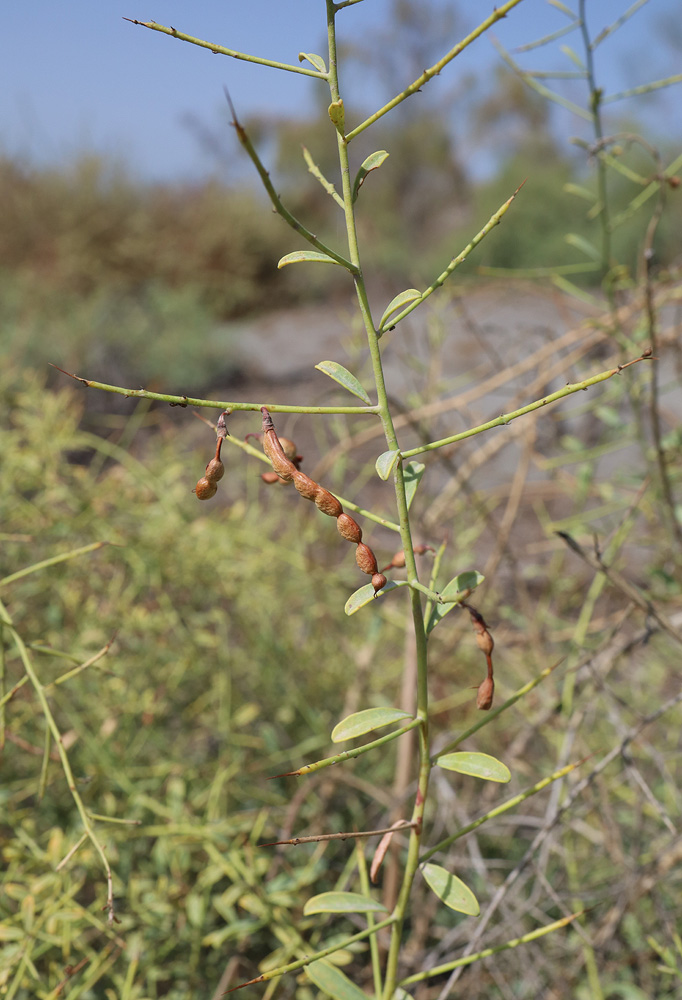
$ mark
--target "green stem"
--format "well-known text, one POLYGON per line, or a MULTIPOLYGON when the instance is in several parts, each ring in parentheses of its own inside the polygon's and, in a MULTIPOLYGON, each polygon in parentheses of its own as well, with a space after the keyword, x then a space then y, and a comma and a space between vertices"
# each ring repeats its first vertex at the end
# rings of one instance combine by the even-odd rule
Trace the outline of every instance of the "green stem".
POLYGON ((214 54, 223 54, 239 60, 245 61, 323 80, 327 80, 327 73, 311 69, 303 65, 289 64, 254 56, 194 37, 178 31, 172 27, 167 27, 152 21, 146 22, 128 18, 122 18, 132 23, 156 31, 209 50, 214 54))
MULTIPOLYGON (((416 93, 431 79, 440 73, 442 69, 482 34, 501 19, 522 0, 508 0, 498 8, 472 32, 452 49, 440 60, 429 69, 425 70, 413 83, 384 106, 351 131, 346 137, 347 143, 409 97, 416 93)), ((333 69, 330 64, 330 76, 333 69)))
MULTIPOLYGON (((596 150, 603 147, 604 136, 600 109, 603 97, 603 91, 597 87, 594 66, 594 52, 587 25, 586 18, 585 0, 580 0, 579 6, 580 28, 584 44, 588 84, 590 91, 590 109, 594 132, 596 150)), ((610 268, 611 258, 611 229, 609 213, 607 174, 607 167, 602 158, 597 158, 597 178, 600 207, 599 217, 602 234, 601 265, 603 279, 610 268)), ((611 300, 612 293, 608 292, 611 300)))
MULTIPOLYGON (((427 643, 424 624, 421 595, 413 585, 409 588, 417 651, 417 707, 419 759, 418 787, 411 818, 412 823, 403 878, 395 911, 384 985, 384 997, 388 1000, 394 996, 403 924, 418 863, 424 810, 431 767, 428 734, 427 643)), ((381 418, 387 445, 390 450, 400 450, 391 415, 382 364, 378 334, 372 318, 359 255, 349 163, 347 138, 337 128, 337 141, 350 260, 355 267, 354 278, 359 306, 365 327, 378 401, 377 410, 381 418)), ((394 484, 408 580, 419 581, 411 533, 402 461, 397 461, 394 473, 394 484)), ((335 6, 332 0, 326 0, 329 55, 329 84, 332 103, 340 103, 335 26, 335 6)), ((519 0, 513 0, 507 7, 513 6, 519 0)))
POLYGON ((402 452, 403 459, 450 445, 498 426, 505 425, 517 418, 581 390, 585 390, 594 385, 607 380, 618 374, 627 366, 642 360, 648 360, 648 356, 643 356, 628 363, 598 374, 578 383, 570 383, 560 390, 514 411, 504 414, 485 423, 448 437, 402 452))
POLYGON ((348 414, 379 414, 378 406, 319 406, 289 405, 266 402, 242 402, 215 400, 153 392, 145 389, 134 389, 107 384, 81 377, 52 365, 65 374, 88 387, 133 398, 141 398, 170 403, 170 405, 183 407, 192 406, 202 408, 215 408, 231 412, 248 411, 260 411, 264 404, 271 413, 348 414))

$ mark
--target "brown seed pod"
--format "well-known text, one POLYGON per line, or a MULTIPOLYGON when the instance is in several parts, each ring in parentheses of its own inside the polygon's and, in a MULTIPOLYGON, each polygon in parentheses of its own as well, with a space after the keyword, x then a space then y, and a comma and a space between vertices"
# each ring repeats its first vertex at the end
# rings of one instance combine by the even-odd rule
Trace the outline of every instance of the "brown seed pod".
POLYGON ((362 531, 357 523, 351 516, 346 513, 341 513, 337 518, 336 522, 339 533, 347 540, 356 544, 362 541, 362 531))
POLYGON ((205 478, 209 480, 209 482, 216 483, 223 478, 225 470, 223 462, 218 458, 213 458, 206 467, 205 478))
POLYGON ((197 483, 194 492, 199 500, 206 500, 211 498, 217 493, 217 486, 215 482, 211 481, 207 477, 202 477, 197 483))
POLYGON ((371 582, 375 592, 375 594, 385 586, 387 582, 387 578, 383 574, 379 573, 373 573, 371 582))
POLYGON ((309 477, 305 473, 295 470, 292 476, 295 488, 305 498, 314 502, 317 490, 321 488, 309 477))
POLYGON ((280 478, 286 482, 291 482, 296 468, 286 456, 276 433, 272 419, 267 409, 262 406, 262 446, 271 463, 274 470, 280 478))
POLYGON ((490 633, 485 629, 481 632, 477 632, 476 637, 477 645, 482 652, 488 656, 492 653, 494 646, 494 642, 490 633))
POLYGON ((286 458, 295 464, 303 458, 297 454, 297 448, 294 442, 289 439, 280 436, 279 441, 286 458))
POLYGON ((378 574, 378 570, 376 558, 370 547, 361 542, 357 545, 356 554, 356 562, 360 570, 366 574, 372 576, 378 574))
POLYGON ((477 708, 486 711, 490 709, 493 703, 494 689, 494 681, 492 676, 488 675, 478 687, 477 698, 477 708))
POLYGON ((314 497, 314 501, 319 510, 328 515, 337 518, 344 512, 341 503, 329 491, 318 485, 314 497))
POLYGON ((282 481, 278 475, 273 471, 271 472, 266 472, 261 475, 262 482, 269 484, 278 483, 282 483, 282 481))

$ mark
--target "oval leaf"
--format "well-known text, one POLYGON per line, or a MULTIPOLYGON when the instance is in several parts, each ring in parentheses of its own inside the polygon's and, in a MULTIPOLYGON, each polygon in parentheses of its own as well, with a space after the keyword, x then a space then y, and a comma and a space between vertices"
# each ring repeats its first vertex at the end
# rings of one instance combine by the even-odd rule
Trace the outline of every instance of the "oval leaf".
POLYGON ((345 116, 344 103, 342 98, 339 98, 339 100, 331 103, 328 108, 328 113, 331 121, 339 133, 344 135, 345 116))
POLYGON ((389 318, 411 302, 421 298, 422 293, 419 290, 411 288, 402 292, 393 298, 382 315, 379 325, 379 332, 383 331, 389 318))
POLYGON ((374 589, 371 583, 365 585, 354 592, 347 601, 344 608, 346 615, 350 616, 374 600, 382 597, 389 592, 402 586, 408 586, 407 581, 388 581, 386 585, 379 591, 375 593, 374 589))
POLYGON ((317 988, 334 1000, 368 1000, 367 994, 358 987, 339 969, 323 960, 316 960, 305 967, 306 974, 317 988))
POLYGON ((390 450, 381 454, 377 459, 375 465, 377 473, 381 479, 385 481, 388 479, 400 456, 399 450, 390 450))
POLYGON ((318 913, 348 913, 387 912, 386 907, 381 903, 369 897, 352 892, 330 891, 312 897, 304 904, 304 916, 318 913))
POLYGON ((370 397, 357 378, 344 367, 336 362, 332 361, 322 361, 314 367, 326 374, 352 393, 361 399, 368 405, 371 405, 370 397))
POLYGON ((325 63, 321 56, 313 53, 307 53, 301 52, 298 54, 299 62, 306 60, 317 70, 323 73, 327 72, 325 63))
POLYGON ((487 754, 475 752, 452 752, 439 757, 436 762, 442 768, 492 781, 505 783, 511 780, 511 774, 508 768, 502 762, 487 754))
POLYGON ((351 739, 371 731, 401 720, 413 718, 408 712, 390 707, 378 707, 354 713, 337 724, 331 734, 331 740, 336 743, 351 739))
POLYGON ((278 263, 278 270, 289 264, 301 262, 320 262, 342 266, 337 261, 325 254, 320 252, 303 250, 290 253, 281 258, 278 263))
POLYGON ((479 914, 480 908, 475 896, 467 886, 458 878, 442 867, 431 863, 426 863, 423 867, 422 872, 427 883, 434 893, 450 908, 456 911, 475 916, 479 914))
POLYGON ((364 160, 359 169, 354 182, 352 197, 353 203, 357 199, 358 193, 368 174, 382 165, 382 164, 389 155, 384 149, 371 154, 364 160))
MULTIPOLYGON (((440 593, 444 599, 452 598, 469 591, 473 590, 483 582, 485 577, 477 571, 467 571, 453 578, 440 593)), ((456 604, 451 602, 446 604, 436 604, 432 609, 427 626, 427 634, 431 631, 445 615, 449 613, 456 604)))
POLYGON ((423 475, 425 469, 425 465, 411 460, 403 469, 405 485, 407 508, 409 510, 419 484, 423 475))

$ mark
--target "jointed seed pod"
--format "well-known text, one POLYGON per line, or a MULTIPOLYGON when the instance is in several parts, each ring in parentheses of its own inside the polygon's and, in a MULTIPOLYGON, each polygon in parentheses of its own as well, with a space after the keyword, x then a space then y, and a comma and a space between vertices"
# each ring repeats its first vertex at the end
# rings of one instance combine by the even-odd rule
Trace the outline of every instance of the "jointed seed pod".
POLYGON ((199 480, 193 492, 195 493, 198 499, 203 500, 209 499, 214 496, 217 491, 217 483, 222 479, 225 469, 220 457, 221 451, 222 441, 227 434, 227 430, 225 424, 225 413, 221 413, 218 422, 218 439, 214 458, 207 464, 204 477, 199 480))
POLYGON ((319 510, 328 515, 336 518, 343 513, 343 508, 337 498, 332 495, 329 491, 318 485, 314 497, 314 501, 319 510))
POLYGON ((347 540, 356 544, 362 542, 362 532, 360 527, 351 516, 346 513, 341 513, 337 518, 336 522, 339 533, 347 540))
POLYGON ((494 689, 492 654, 494 647, 494 642, 483 616, 474 608, 470 605, 462 602, 462 606, 468 610, 473 627, 476 633, 477 644, 486 657, 487 671, 487 676, 479 686, 477 696, 477 707, 482 710, 488 710, 492 705, 494 689))
POLYGON ((295 470, 292 477, 296 490, 305 498, 314 501, 319 486, 309 477, 305 474, 297 470, 295 470))
MULTIPOLYGON (((335 496, 298 469, 298 463, 302 458, 296 454, 295 445, 286 439, 279 439, 269 412, 266 407, 261 407, 262 419, 262 447, 270 461, 275 474, 284 482, 293 482, 296 489, 302 496, 314 502, 322 512, 337 519, 338 532, 346 539, 357 544, 356 561, 359 568, 372 578, 372 584, 376 593, 387 584, 386 576, 378 572, 376 557, 369 546, 362 542, 362 531, 354 519, 344 512, 341 503, 335 496)), ((262 477, 265 481, 272 482, 272 474, 266 473, 262 477)))
POLYGON ((217 486, 215 482, 203 476, 197 483, 194 492, 199 500, 206 500, 211 498, 217 493, 217 486))
POLYGON ((492 707, 494 692, 494 679, 490 673, 479 686, 477 693, 477 709, 488 711, 492 707))
POLYGON ((371 576, 378 574, 378 570, 376 558, 370 547, 362 542, 358 544, 356 551, 356 562, 361 571, 371 576))
POLYGON ((225 470, 224 465, 220 459, 221 458, 213 458, 206 467, 205 476, 210 482, 216 483, 223 478, 225 470))

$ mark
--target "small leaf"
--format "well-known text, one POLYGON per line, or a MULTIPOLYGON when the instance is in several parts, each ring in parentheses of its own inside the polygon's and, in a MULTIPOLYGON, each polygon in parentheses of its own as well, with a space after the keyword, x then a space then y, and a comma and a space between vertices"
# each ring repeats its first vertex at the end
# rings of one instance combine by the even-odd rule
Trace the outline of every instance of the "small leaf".
POLYGON ((405 483, 407 506, 409 510, 419 484, 425 470, 425 465, 415 461, 411 461, 405 466, 403 471, 405 483))
POLYGON ((480 908, 475 896, 467 886, 458 878, 440 866, 427 862, 423 867, 422 872, 427 883, 434 893, 450 908, 456 911, 475 916, 479 914, 480 908))
POLYGON ((388 581, 386 585, 379 591, 375 593, 373 585, 369 583, 358 589, 350 596, 345 605, 344 610, 347 616, 352 615, 375 599, 380 599, 386 594, 393 590, 403 586, 408 586, 407 581, 388 581))
POLYGON ((368 405, 372 405, 368 394, 357 378, 344 367, 338 363, 333 361, 323 361, 314 366, 316 369, 326 374, 352 393, 361 399, 368 405))
POLYGON ((481 778, 487 780, 505 783, 511 780, 511 774, 508 768, 502 762, 487 754, 475 752, 452 752, 439 757, 436 762, 439 767, 449 770, 481 778))
POLYGON ((306 60, 319 72, 326 73, 327 71, 325 63, 321 56, 313 53, 307 53, 301 52, 298 54, 299 62, 306 60))
POLYGON ((398 987, 394 992, 392 1000, 412 1000, 412 996, 405 991, 402 987, 398 987))
POLYGON ((412 717, 408 712, 390 707, 378 707, 354 713, 344 719, 336 725, 331 735, 332 742, 336 743, 345 741, 398 721, 412 717))
POLYGON ((399 450, 390 450, 381 454, 377 459, 375 465, 377 473, 381 479, 385 481, 388 479, 400 456, 399 450))
POLYGON ((411 288, 400 293, 392 299, 382 316, 378 328, 380 332, 383 331, 389 318, 411 302, 421 298, 422 293, 418 289, 411 288))
POLYGON ((334 1000, 368 1000, 367 994, 355 985, 351 981, 342 971, 324 960, 316 960, 305 967, 306 974, 317 988, 334 1000))
POLYGON ((289 264, 308 261, 309 262, 318 262, 338 265, 341 266, 336 260, 321 252, 303 250, 290 253, 281 258, 278 263, 278 270, 289 264))
POLYGON ((312 897, 304 904, 304 916, 319 913, 351 913, 374 912, 387 912, 386 907, 381 903, 369 897, 352 892, 330 891, 312 897))
POLYGON ((364 160, 359 169, 354 182, 352 197, 353 203, 357 199, 359 190, 369 173, 373 170, 378 169, 389 155, 384 149, 371 154, 364 160))
POLYGON ((572 233, 564 235, 564 239, 566 243, 580 250, 593 260, 600 261, 601 257, 600 253, 595 246, 581 235, 572 233))
MULTIPOLYGON (((468 590, 473 590, 482 583, 485 577, 477 571, 467 571, 453 578, 440 593, 444 599, 456 597, 468 590)), ((433 606, 427 627, 427 634, 431 631, 445 615, 449 613, 456 604, 450 603, 448 604, 437 604, 433 606)))
POLYGON ((339 133, 343 136, 345 124, 345 113, 343 99, 340 98, 339 100, 331 103, 328 108, 328 113, 331 121, 339 133))

